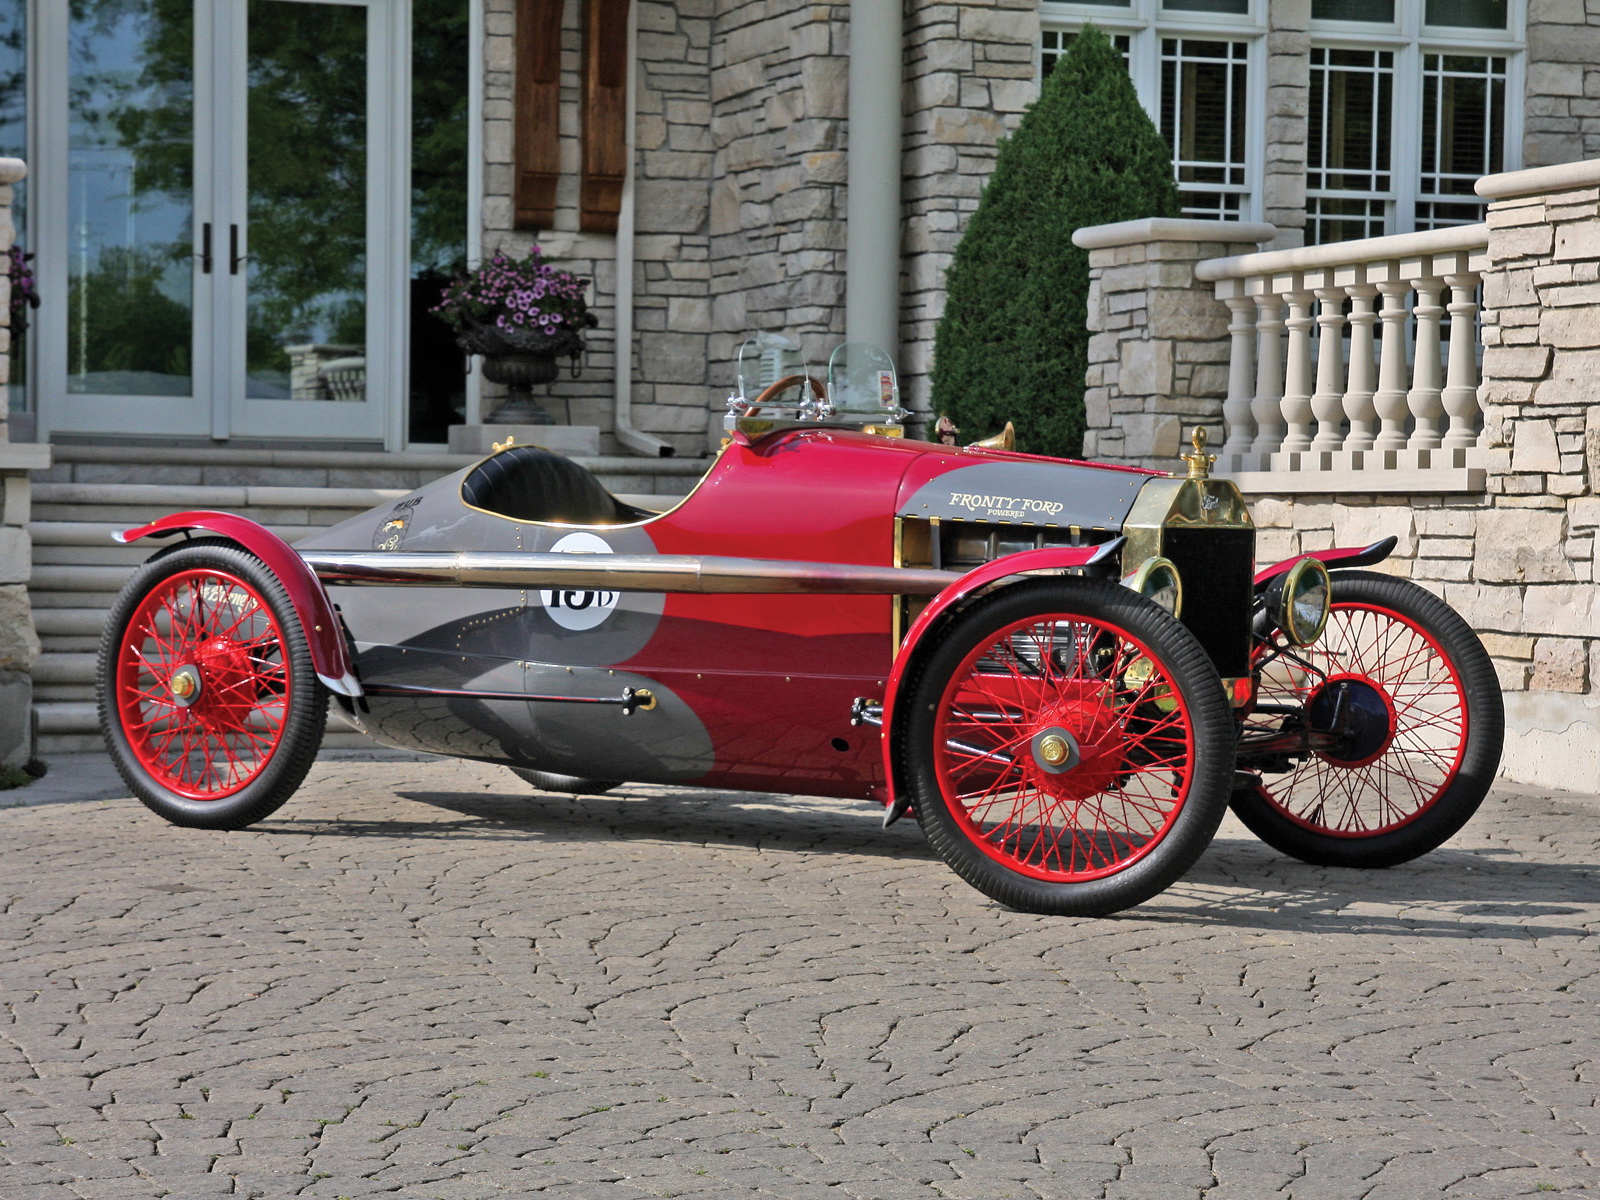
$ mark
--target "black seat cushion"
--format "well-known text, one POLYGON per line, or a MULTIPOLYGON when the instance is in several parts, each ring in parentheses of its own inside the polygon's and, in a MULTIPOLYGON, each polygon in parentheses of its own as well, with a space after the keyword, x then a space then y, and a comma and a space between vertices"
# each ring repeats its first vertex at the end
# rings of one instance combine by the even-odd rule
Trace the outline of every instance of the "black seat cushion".
POLYGON ((615 525, 638 521, 649 514, 617 501, 591 472, 569 459, 540 448, 516 446, 488 458, 464 477, 461 494, 464 501, 474 507, 519 520, 570 524, 615 525))

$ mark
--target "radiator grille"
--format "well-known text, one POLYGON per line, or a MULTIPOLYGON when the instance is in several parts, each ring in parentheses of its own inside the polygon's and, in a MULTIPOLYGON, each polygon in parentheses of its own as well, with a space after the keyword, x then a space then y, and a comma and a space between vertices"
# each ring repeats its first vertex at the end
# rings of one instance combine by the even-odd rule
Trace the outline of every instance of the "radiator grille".
POLYGON ((1169 527, 1162 530, 1162 553, 1178 567, 1183 583, 1182 621, 1210 655, 1221 677, 1242 677, 1249 673, 1251 609, 1253 593, 1254 529, 1181 528, 1169 527))

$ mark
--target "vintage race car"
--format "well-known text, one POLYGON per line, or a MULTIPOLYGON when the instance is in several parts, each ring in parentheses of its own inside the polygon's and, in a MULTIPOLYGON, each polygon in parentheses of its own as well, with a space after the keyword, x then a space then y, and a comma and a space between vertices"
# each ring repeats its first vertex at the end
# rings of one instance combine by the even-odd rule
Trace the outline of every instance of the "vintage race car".
MULTIPOLYGON (((1209 843, 1227 806, 1270 845, 1312 863, 1384 867, 1434 849, 1472 816, 1496 772, 1504 724, 1495 672, 1473 631, 1437 597, 1405 580, 1362 570, 1386 558, 1395 539, 1257 567, 1251 516, 1233 483, 1212 477, 1201 437, 1179 475, 900 438, 893 370, 879 370, 883 412, 844 412, 806 372, 730 401, 727 444, 690 495, 666 509, 611 495, 579 464, 532 446, 515 446, 291 546, 252 521, 212 511, 175 514, 122 536, 167 541, 120 593, 100 653, 101 717, 109 749, 128 784, 151 809, 177 824, 233 830, 268 816, 298 788, 320 746, 330 697, 351 725, 392 746, 504 764, 540 788, 595 794, 629 781, 860 799, 882 804, 885 825, 913 813, 934 849, 968 882, 1006 906, 1038 913, 1103 915, 1146 900, 1182 876, 1209 843)), ((829 378, 834 396, 850 393, 848 377, 829 378)))

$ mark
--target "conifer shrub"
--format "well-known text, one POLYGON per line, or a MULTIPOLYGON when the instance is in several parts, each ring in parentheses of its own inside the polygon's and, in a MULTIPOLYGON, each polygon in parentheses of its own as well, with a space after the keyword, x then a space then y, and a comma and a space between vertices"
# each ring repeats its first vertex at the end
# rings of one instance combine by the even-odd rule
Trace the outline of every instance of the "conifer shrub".
POLYGON ((1087 353, 1088 254, 1072 245, 1071 234, 1082 226, 1179 213, 1170 150, 1139 103, 1122 58, 1102 31, 1086 25, 1043 83, 1039 99, 1027 110, 1015 134, 1001 143, 994 169, 947 272, 947 304, 936 331, 932 384, 932 409, 950 415, 968 442, 998 432, 1007 420, 1015 422, 1019 450, 1075 457, 1082 450, 1087 353))

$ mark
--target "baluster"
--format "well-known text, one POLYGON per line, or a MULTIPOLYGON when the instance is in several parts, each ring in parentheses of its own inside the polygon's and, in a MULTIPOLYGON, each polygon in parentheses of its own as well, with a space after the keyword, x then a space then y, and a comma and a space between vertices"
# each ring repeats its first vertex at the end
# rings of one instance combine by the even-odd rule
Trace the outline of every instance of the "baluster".
POLYGON ((1286 297, 1289 315, 1285 323, 1288 331, 1284 392, 1281 408, 1287 429, 1281 449, 1284 453, 1302 452, 1311 448, 1311 395, 1313 384, 1310 331, 1315 323, 1311 315, 1313 294, 1299 289, 1299 278, 1294 289, 1286 297))
POLYGON ((1377 288, 1384 298, 1379 316, 1382 323, 1378 389, 1374 396, 1374 406, 1380 421, 1380 428, 1373 447, 1377 451, 1403 450, 1406 446, 1405 420, 1409 413, 1407 404, 1405 339, 1406 297, 1410 290, 1409 282, 1401 279, 1387 279, 1378 283, 1377 288))
POLYGON ((1440 325, 1445 309, 1438 303, 1444 281, 1430 277, 1415 281, 1417 297, 1413 310, 1415 322, 1415 341, 1412 385, 1407 397, 1408 408, 1416 423, 1408 445, 1410 450, 1430 450, 1440 447, 1439 419, 1442 415, 1441 392, 1440 325))
MULTIPOLYGON (((1224 297, 1230 312, 1230 350, 1228 392, 1223 407, 1227 436, 1221 452, 1225 468, 1234 469, 1238 456, 1250 452, 1254 428, 1252 420, 1252 376, 1254 364, 1255 304, 1251 298, 1240 294, 1231 294, 1224 297)), ((1238 281, 1226 281, 1231 293, 1242 293, 1238 281)))
POLYGON ((1476 446, 1481 415, 1477 397, 1478 376, 1476 358, 1478 335, 1476 320, 1478 309, 1475 294, 1480 278, 1477 272, 1463 271, 1444 276, 1444 282, 1451 288, 1451 301, 1447 307, 1450 317, 1450 340, 1447 365, 1446 385, 1441 396, 1443 408, 1451 420, 1442 444, 1445 449, 1464 449, 1476 446))
POLYGON ((1344 399, 1344 411, 1351 427, 1343 448, 1352 451, 1363 451, 1373 448, 1376 413, 1374 402, 1375 381, 1374 368, 1374 326, 1378 319, 1373 305, 1379 289, 1370 284, 1360 283, 1347 286, 1346 290, 1351 299, 1352 310, 1349 319, 1351 330, 1348 381, 1344 399))
POLYGON ((1283 393, 1283 362, 1281 333, 1285 325, 1280 318, 1282 307, 1280 298, 1275 292, 1263 291, 1252 296, 1257 312, 1256 326, 1257 338, 1257 372, 1255 393, 1250 406, 1256 432, 1250 451, 1260 455, 1269 455, 1279 450, 1284 432, 1281 410, 1281 400, 1283 393))
MULTIPOLYGON (((1310 398, 1310 407, 1317 420, 1317 433, 1310 446, 1315 450, 1339 450, 1343 439, 1341 427, 1344 413, 1344 381, 1342 333, 1344 323, 1343 306, 1346 291, 1340 286, 1321 286, 1314 289, 1318 304, 1318 344, 1315 391, 1310 398)), ((1323 272, 1321 282, 1328 283, 1332 272, 1323 272)))

